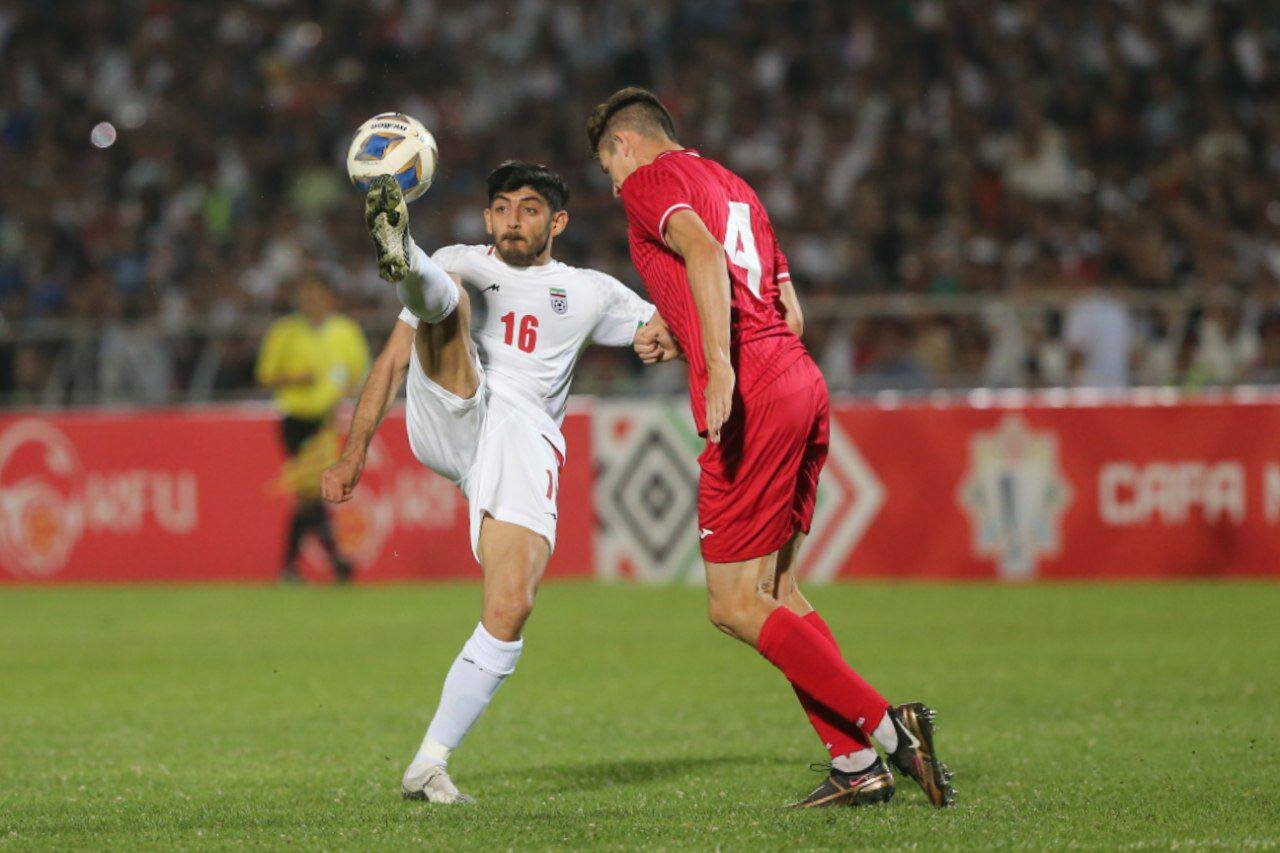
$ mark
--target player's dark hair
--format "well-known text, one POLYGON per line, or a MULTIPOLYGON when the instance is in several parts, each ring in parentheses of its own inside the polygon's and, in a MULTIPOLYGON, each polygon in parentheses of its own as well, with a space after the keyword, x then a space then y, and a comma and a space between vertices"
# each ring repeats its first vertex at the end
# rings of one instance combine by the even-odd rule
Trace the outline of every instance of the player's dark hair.
POLYGON ((490 204, 499 193, 514 191, 527 186, 533 189, 543 197, 554 213, 565 209, 569 198, 569 188, 561 176, 544 165, 508 160, 490 173, 487 179, 488 199, 490 204))
POLYGON ((673 121, 669 112, 654 93, 644 88, 631 86, 619 90, 595 107, 587 123, 587 133, 591 155, 596 156, 601 142, 612 123, 625 121, 632 129, 655 135, 660 132, 673 141, 676 135, 673 121))

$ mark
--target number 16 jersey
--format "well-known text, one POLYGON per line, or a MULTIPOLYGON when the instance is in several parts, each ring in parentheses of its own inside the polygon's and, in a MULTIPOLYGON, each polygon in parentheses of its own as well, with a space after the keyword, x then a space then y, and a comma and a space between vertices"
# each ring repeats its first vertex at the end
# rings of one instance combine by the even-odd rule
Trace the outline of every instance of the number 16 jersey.
MULTIPOLYGON (((455 245, 437 249, 431 259, 446 271, 460 277, 471 303, 471 333, 490 392, 523 409, 544 413, 558 429, 563 419, 572 375, 581 352, 590 342, 608 346, 630 346, 638 328, 650 319, 656 309, 617 279, 599 271, 573 267, 558 261, 523 268, 507 265, 490 245, 455 245)), ((419 320, 406 308, 399 319, 416 328, 419 320)))
POLYGON ((768 215, 753 189, 732 171, 690 149, 666 151, 651 163, 637 169, 621 184, 620 195, 628 218, 631 255, 651 297, 688 358, 692 412, 699 431, 706 434, 704 394, 707 374, 699 321, 684 262, 666 243, 665 230, 671 216, 683 208, 696 212, 715 239, 724 246, 731 289, 730 341, 738 391, 745 401, 807 352, 800 341, 785 324, 780 307, 779 283, 790 279, 786 260, 778 246, 768 215))

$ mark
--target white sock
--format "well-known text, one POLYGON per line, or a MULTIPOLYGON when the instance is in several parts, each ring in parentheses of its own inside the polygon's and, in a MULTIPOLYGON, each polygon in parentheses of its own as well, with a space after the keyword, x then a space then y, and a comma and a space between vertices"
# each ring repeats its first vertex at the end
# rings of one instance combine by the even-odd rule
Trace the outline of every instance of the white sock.
POLYGON ((898 736, 890 714, 886 711, 881 721, 872 733, 872 737, 887 753, 892 753, 898 749, 898 736))
POLYGON ((494 637, 479 623, 446 675, 439 704, 421 745, 408 771, 411 775, 431 764, 446 764, 451 751, 456 748, 481 715, 504 679, 513 672, 522 650, 523 640, 503 641, 494 637))
POLYGON ((410 273, 396 285, 398 295, 403 304, 423 322, 438 323, 448 317, 456 308, 460 298, 457 285, 450 276, 410 239, 408 249, 410 273))
POLYGON ((845 773, 853 773, 868 769, 876 760, 877 754, 874 748, 868 747, 845 755, 834 758, 831 763, 833 768, 845 773))

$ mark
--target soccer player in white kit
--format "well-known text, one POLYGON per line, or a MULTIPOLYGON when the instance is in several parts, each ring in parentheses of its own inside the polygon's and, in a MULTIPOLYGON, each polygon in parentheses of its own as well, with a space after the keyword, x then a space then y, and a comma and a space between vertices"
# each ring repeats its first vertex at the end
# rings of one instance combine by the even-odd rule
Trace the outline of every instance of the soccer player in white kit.
POLYGON ((459 485, 469 503, 471 544, 483 574, 482 618, 446 675, 439 704, 419 749, 401 780, 404 797, 439 803, 472 802, 452 782, 446 770, 448 758, 480 716, 505 677, 513 672, 522 650, 521 630, 531 611, 536 590, 555 543, 558 479, 567 449, 560 428, 575 364, 586 344, 632 345, 646 362, 663 358, 653 332, 647 325, 656 309, 612 276, 552 260, 552 243, 567 225, 567 187, 559 176, 542 166, 507 161, 489 176, 485 224, 493 245, 444 247, 429 257, 413 243, 408 231, 408 210, 395 179, 376 178, 366 198, 366 221, 377 248, 381 276, 395 283, 404 308, 361 393, 341 458, 322 475, 322 494, 332 502, 348 501, 359 479, 369 443, 407 373, 407 434, 417 460, 459 485))

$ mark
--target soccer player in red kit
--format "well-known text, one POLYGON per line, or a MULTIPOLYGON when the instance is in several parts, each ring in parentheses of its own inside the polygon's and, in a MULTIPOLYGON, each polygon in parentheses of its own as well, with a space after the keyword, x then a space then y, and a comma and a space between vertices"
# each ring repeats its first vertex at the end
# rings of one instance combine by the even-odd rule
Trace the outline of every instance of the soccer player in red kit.
POLYGON ((917 781, 935 807, 953 802, 949 773, 933 752, 933 711, 920 703, 892 706, 844 661, 830 629, 799 590, 792 568, 813 514, 818 478, 828 450, 828 393, 821 374, 801 342, 802 314, 769 219, 755 192, 734 173, 676 142, 671 116, 653 93, 633 87, 620 90, 595 108, 587 127, 590 146, 627 211, 631 257, 669 330, 657 329, 652 340, 636 343, 646 361, 664 360, 682 351, 688 362, 692 410, 699 431, 709 442, 701 455, 698 517, 712 622, 724 632, 753 646, 786 676, 832 758, 829 775, 798 807, 886 802, 895 791, 893 775, 871 744, 879 743, 895 768, 917 781))

